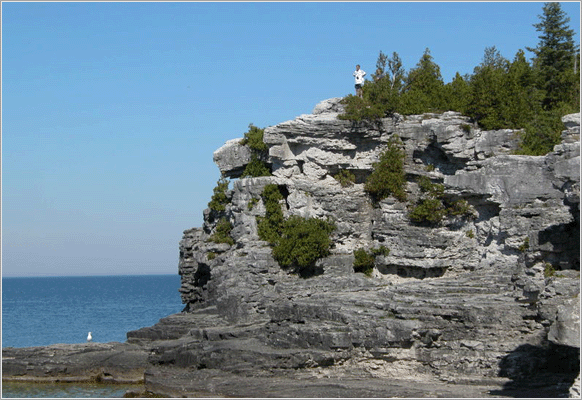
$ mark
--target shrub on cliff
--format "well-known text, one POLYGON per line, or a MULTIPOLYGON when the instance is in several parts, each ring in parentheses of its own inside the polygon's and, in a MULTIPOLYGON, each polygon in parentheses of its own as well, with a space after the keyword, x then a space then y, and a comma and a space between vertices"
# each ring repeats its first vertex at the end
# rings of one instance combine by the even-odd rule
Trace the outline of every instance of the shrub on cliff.
POLYGON ((251 123, 249 126, 249 131, 244 134, 244 137, 239 144, 248 146, 252 152, 251 161, 246 166, 241 176, 242 178, 249 177, 271 176, 271 171, 270 169, 264 160, 266 158, 268 147, 263 139, 264 135, 264 130, 255 126, 251 123))
POLYGON ((332 176, 339 182, 342 187, 346 187, 351 186, 355 183, 356 179, 354 174, 348 170, 344 170, 339 171, 336 175, 332 176))
POLYGON ((373 249, 369 252, 364 249, 358 249, 354 251, 354 258, 355 256, 353 267, 355 272, 361 272, 368 276, 371 276, 375 262, 376 257, 379 255, 383 255, 387 256, 389 254, 390 250, 384 246, 379 247, 381 248, 373 249))
POLYGON ((217 181, 217 186, 213 190, 213 194, 211 200, 208 204, 209 208, 214 211, 219 212, 225 211, 226 205, 230 203, 230 199, 228 198, 227 193, 229 185, 229 181, 223 176, 217 181))
POLYGON ((215 243, 226 243, 232 246, 234 243, 234 241, 230 235, 232 229, 232 225, 226 218, 222 218, 216 225, 215 230, 213 234, 210 238, 211 241, 215 243))
POLYGON ((257 228, 259 238, 268 242, 273 249, 273 256, 282 268, 292 268, 303 276, 308 275, 308 271, 314 267, 317 260, 328 255, 331 244, 330 234, 335 229, 335 225, 329 221, 313 218, 305 218, 297 216, 292 216, 285 221, 281 207, 281 201, 283 197, 277 185, 271 184, 265 186, 261 195, 266 211, 264 217, 257 216, 257 228))
POLYGON ((331 243, 330 234, 335 230, 335 226, 331 221, 315 218, 305 218, 298 216, 291 216, 283 223, 282 232, 280 237, 273 247, 273 256, 283 268, 294 268, 295 272, 302 273, 314 267, 318 259, 329 256, 331 243))
POLYGON ((417 223, 433 225, 440 223, 445 216, 459 216, 469 218, 473 216, 472 208, 466 200, 445 201, 444 196, 444 186, 441 184, 433 183, 427 176, 420 176, 417 181, 422 193, 421 198, 417 201, 416 205, 412 206, 408 217, 413 221, 417 223))
POLYGON ((276 243, 278 239, 281 235, 284 218, 280 202, 283 198, 283 197, 277 185, 273 184, 269 184, 264 187, 261 197, 266 209, 265 217, 258 216, 256 217, 258 234, 259 238, 272 244, 276 243))
POLYGON ((264 161, 260 160, 256 154, 251 155, 251 161, 246 165, 244 170, 240 178, 252 177, 271 176, 271 170, 264 161))
POLYGON ((391 195, 401 201, 406 201, 406 195, 405 190, 406 182, 406 178, 404 170, 404 161, 405 155, 402 146, 402 142, 397 136, 393 136, 387 144, 387 148, 380 156, 380 161, 374 164, 374 169, 372 173, 366 181, 364 189, 370 194, 375 201, 379 201, 391 195))
POLYGON ((243 138, 240 143, 242 146, 247 145, 250 149, 260 153, 262 152, 266 152, 268 149, 267 145, 264 143, 263 139, 264 133, 264 129, 259 128, 255 126, 251 123, 249 126, 249 131, 245 133, 243 138))

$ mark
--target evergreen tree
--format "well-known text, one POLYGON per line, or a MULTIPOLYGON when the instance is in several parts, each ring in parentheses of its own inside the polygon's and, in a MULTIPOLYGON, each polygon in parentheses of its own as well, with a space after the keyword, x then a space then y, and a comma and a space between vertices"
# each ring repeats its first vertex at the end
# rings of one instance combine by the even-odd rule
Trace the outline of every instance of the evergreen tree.
POLYGON ((429 111, 442 111, 445 106, 444 96, 444 85, 439 66, 434 62, 429 49, 427 48, 416 67, 409 72, 406 81, 401 102, 401 112, 404 114, 418 114, 429 111))
POLYGON ((502 57, 498 50, 493 46, 485 49, 484 57, 482 63, 476 67, 470 81, 471 94, 466 111, 468 115, 476 120, 485 129, 499 129, 509 127, 503 117, 502 112, 502 105, 507 94, 504 85, 505 75, 509 67, 509 63, 506 59, 502 57))
POLYGON ((543 106, 545 110, 550 110, 560 106, 560 102, 572 107, 572 112, 579 109, 579 82, 580 77, 579 66, 577 62, 577 49, 573 39, 574 31, 567 26, 570 20, 562 10, 560 4, 556 2, 544 3, 543 15, 539 16, 540 22, 533 25, 540 34, 537 48, 526 48, 535 54, 533 61, 538 77, 538 87, 545 91, 543 106))
POLYGON ((457 72, 455 76, 452 81, 445 86, 446 97, 448 108, 449 110, 456 111, 466 114, 467 107, 470 99, 470 92, 471 90, 468 81, 471 78, 469 77, 464 78, 457 72))
POLYGON ((392 58, 388 60, 388 66, 390 74, 390 83, 391 81, 390 87, 398 92, 401 90, 403 82, 405 75, 405 73, 402 62, 397 52, 393 52, 392 58))

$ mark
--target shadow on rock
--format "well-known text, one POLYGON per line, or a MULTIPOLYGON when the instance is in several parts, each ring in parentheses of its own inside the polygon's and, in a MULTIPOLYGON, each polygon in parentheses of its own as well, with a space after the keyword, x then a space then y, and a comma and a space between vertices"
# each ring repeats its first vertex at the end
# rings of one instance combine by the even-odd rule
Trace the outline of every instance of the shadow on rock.
POLYGON ((579 373, 580 349, 568 346, 550 344, 546 346, 537 346, 525 344, 518 347, 500 361, 500 376, 512 379, 502 389, 489 392, 492 395, 520 398, 564 398, 568 397, 569 390, 579 373))

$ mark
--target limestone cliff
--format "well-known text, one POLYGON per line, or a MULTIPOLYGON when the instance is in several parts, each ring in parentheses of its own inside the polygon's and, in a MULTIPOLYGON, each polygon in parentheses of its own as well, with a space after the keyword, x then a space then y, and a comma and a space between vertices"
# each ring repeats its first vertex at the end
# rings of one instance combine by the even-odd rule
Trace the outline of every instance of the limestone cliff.
MULTIPOLYGON (((274 176, 238 179, 251 157, 251 150, 232 139, 214 153, 214 159, 223 174, 233 179, 226 210, 219 215, 231 221, 234 245, 210 242, 218 221, 216 213, 206 209, 204 227, 187 230, 180 244, 181 295, 187 312, 167 318, 155 326, 128 333, 129 342, 144 343, 158 339, 149 360, 155 367, 145 376, 151 387, 163 393, 164 379, 177 367, 188 368, 188 382, 209 393, 245 393, 209 388, 209 371, 259 377, 295 373, 311 377, 348 376, 366 378, 412 379, 416 382, 468 382, 477 386, 500 379, 505 386, 498 394, 502 395, 543 373, 544 381, 537 388, 548 395, 566 393, 579 372, 579 201, 580 195, 579 114, 564 117, 563 141, 544 157, 511 155, 518 143, 513 130, 483 131, 458 112, 387 118, 374 123, 342 121, 336 117, 343 110, 338 98, 318 103, 313 112, 265 129, 264 140, 269 149, 266 160, 274 176), (336 225, 330 256, 318 261, 316 275, 306 279, 281 269, 273 257, 269 245, 258 237, 256 217, 266 214, 260 192, 270 183, 278 185, 285 198, 282 207, 286 216, 330 217, 336 225), (403 142, 408 201, 403 202, 389 196, 375 205, 364 190, 364 183, 391 137, 397 135, 403 142), (410 207, 421 195, 419 176, 444 185, 443 198, 452 203, 463 199, 467 207, 462 215, 447 215, 438 225, 415 224, 409 217, 410 207), (390 254, 377 256, 371 276, 353 272, 354 250, 387 247, 390 254), (351 171, 356 183, 345 188, 333 176, 341 170, 351 171)), ((411 391, 398 394, 415 396, 432 394, 411 391)), ((346 390, 345 394, 360 396, 366 393, 346 390)), ((388 395, 379 389, 368 395, 388 395)), ((455 392, 439 392, 454 398, 455 392)))

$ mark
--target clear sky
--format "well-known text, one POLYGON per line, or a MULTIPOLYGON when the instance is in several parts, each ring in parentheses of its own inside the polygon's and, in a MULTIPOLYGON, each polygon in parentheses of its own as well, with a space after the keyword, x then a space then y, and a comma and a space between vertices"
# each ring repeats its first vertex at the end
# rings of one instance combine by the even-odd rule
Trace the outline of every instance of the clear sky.
MULTIPOLYGON (((178 246, 183 230, 201 226, 203 214, 220 174, 212 160, 213 152, 227 140, 242 137, 250 122, 259 127, 271 126, 310 112, 319 101, 353 93, 353 72, 356 62, 371 76, 380 51, 399 54, 407 71, 414 67, 428 47, 446 82, 450 82, 456 72, 469 73, 481 62, 485 47, 496 46, 504 57, 512 60, 518 50, 537 46, 539 36, 532 24, 539 22, 543 2, 471 2, 231 3, 150 2, 134 3, 2 2, 2 276, 100 275, 121 274, 177 274, 178 246)), ((561 7, 569 16, 579 44, 580 2, 564 2, 561 7)))

